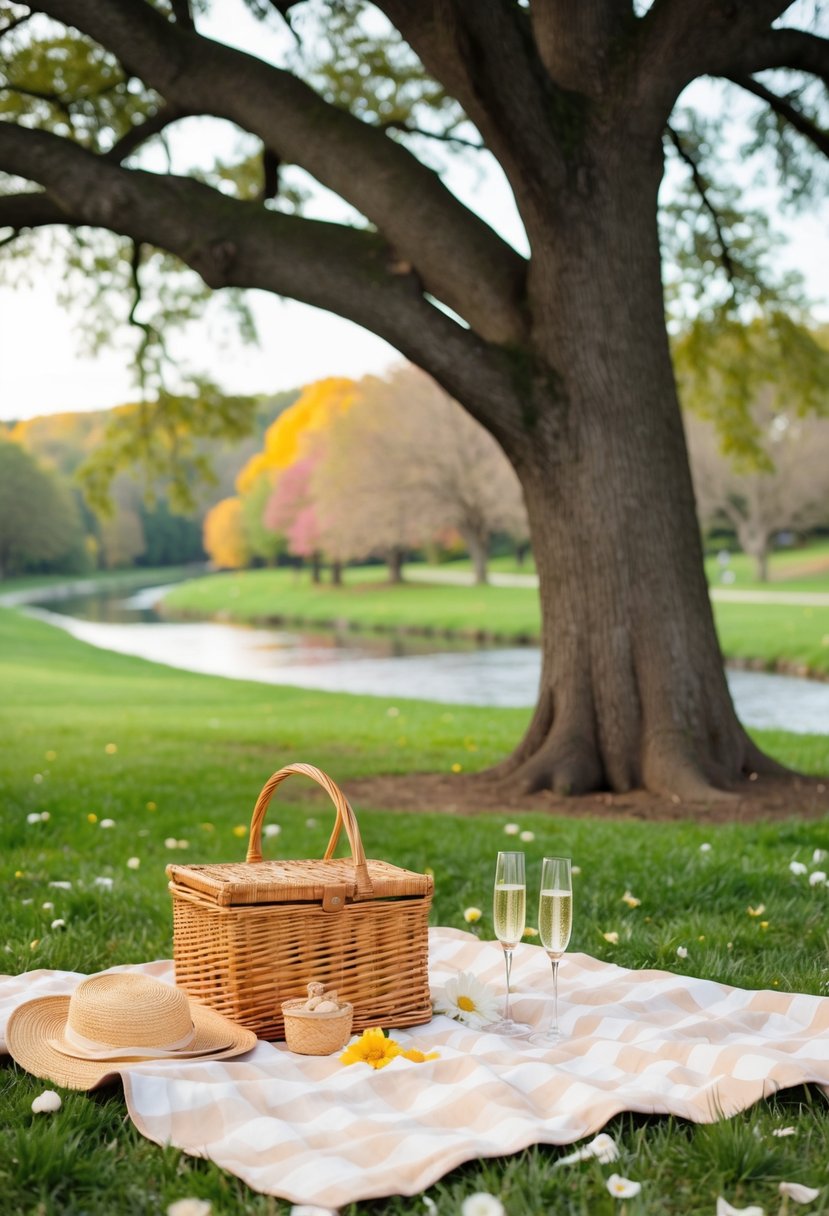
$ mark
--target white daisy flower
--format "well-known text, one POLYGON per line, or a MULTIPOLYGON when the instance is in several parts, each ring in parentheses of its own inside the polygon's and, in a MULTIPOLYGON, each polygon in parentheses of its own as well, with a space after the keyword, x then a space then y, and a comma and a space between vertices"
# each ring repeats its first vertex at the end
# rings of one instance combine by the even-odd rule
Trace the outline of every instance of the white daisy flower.
POLYGON ((66 927, 66 921, 62 918, 57 918, 51 922, 51 929, 54 930, 62 929, 66 927))
POLYGON ((281 834, 281 826, 276 823, 270 823, 265 825, 263 832, 264 838, 270 838, 275 837, 281 834))
POLYGON ((804 863, 797 861, 792 861, 789 865, 790 872, 796 876, 800 876, 805 875, 807 871, 807 867, 804 863))
POLYGON ((115 825, 115 821, 110 818, 105 818, 100 820, 99 827, 102 829, 112 829, 115 825))
POLYGON ((818 1196, 820 1192, 818 1188, 811 1188, 800 1184, 781 1181, 778 1189, 781 1196, 790 1198, 795 1202, 801 1204, 807 1204, 813 1202, 818 1196))
POLYGON ((630 1180, 614 1173, 609 1176, 606 1182, 607 1189, 612 1196, 621 1199, 631 1198, 639 1194, 641 1190, 641 1183, 630 1180))
POLYGON ((41 816, 39 812, 34 812, 27 814, 26 820, 27 824, 32 825, 41 822, 41 816))
POLYGON ((141 862, 139 857, 133 856, 128 859, 126 863, 127 867, 134 870, 140 867, 141 862))
POLYGON ((699 847, 699 851, 705 853, 710 852, 713 846, 708 842, 702 842, 699 847))
POLYGON ((796 1128, 792 1126, 777 1128, 773 1129, 771 1133, 773 1136, 782 1138, 792 1136, 797 1134, 796 1128))
POLYGON ((106 890, 110 890, 113 885, 113 880, 111 877, 103 876, 99 876, 94 879, 94 885, 106 890))
POLYGON ((519 837, 521 841, 527 843, 531 842, 535 840, 535 833, 529 830, 525 830, 520 832, 519 837))
POLYGON ((521 833, 520 825, 515 823, 507 823, 503 829, 504 834, 512 836, 521 833))
POLYGON ((48 887, 65 890, 71 890, 72 886, 71 881, 55 880, 49 882, 48 887))
POLYGON ((825 885, 827 880, 827 876, 825 872, 820 870, 815 870, 809 877, 809 882, 810 886, 814 887, 818 885, 825 885))
POLYGON ((461 1216, 505 1216, 505 1210, 501 1202, 497 1197, 485 1192, 477 1192, 465 1198, 461 1205, 461 1216))
POLYGON ((812 860, 814 864, 818 864, 826 860, 829 855, 826 850, 820 848, 816 848, 813 853, 812 860))
POLYGON ((686 947, 682 946, 677 948, 676 953, 679 958, 683 960, 687 959, 688 955, 688 951, 686 947))
POLYGON ((455 1019, 471 1027, 479 1029, 500 1019, 501 1012, 494 995, 477 979, 469 973, 460 973, 447 980, 434 999, 435 1012, 455 1019))
POLYGON ((471 924, 476 923, 481 919, 483 914, 481 909, 473 906, 466 908, 463 914, 465 922, 471 924))

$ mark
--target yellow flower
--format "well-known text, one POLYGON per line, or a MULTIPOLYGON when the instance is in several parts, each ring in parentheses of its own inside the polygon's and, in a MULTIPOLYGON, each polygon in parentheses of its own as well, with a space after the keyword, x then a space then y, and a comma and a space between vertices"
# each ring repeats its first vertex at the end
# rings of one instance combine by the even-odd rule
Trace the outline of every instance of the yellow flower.
POLYGON ((57 757, 57 752, 53 750, 50 750, 45 753, 45 757, 49 762, 54 761, 57 757))
POLYGON ((618 944, 619 938, 618 932, 614 931, 610 931, 602 933, 604 939, 611 944, 618 944))
POLYGON ((16 870, 14 874, 15 878, 21 878, 25 877, 25 875, 24 871, 20 870, 16 870))
POLYGON ((233 831, 234 836, 241 838, 248 835, 248 829, 247 825, 240 824, 233 827, 232 831, 233 831))
POLYGON ((106 754, 111 755, 116 754, 118 749, 116 743, 110 742, 105 746, 105 750, 106 754))
POLYGON ((747 910, 748 915, 755 918, 761 916, 765 910, 765 905, 761 903, 756 908, 749 906, 747 910))
POLYGON ((40 939, 34 939, 30 944, 30 949, 35 950, 40 943, 40 939))
POLYGON ((451 771, 454 773, 458 773, 462 771, 462 765, 456 762, 451 765, 451 771))
POLYGON ((621 898, 623 902, 625 902, 628 907, 632 909, 640 906, 641 900, 632 895, 631 891, 627 889, 621 898))
POLYGON ((367 1063, 374 1069, 385 1067, 392 1059, 401 1054, 401 1049, 396 1041, 385 1037, 381 1028, 377 1027, 365 1030, 358 1040, 349 1045, 340 1057, 340 1061, 347 1065, 359 1062, 367 1063))
POLYGON ((415 1063, 420 1063, 439 1058, 439 1052, 425 1053, 415 1047, 402 1052, 403 1057, 415 1063))
POLYGON ((87 814, 87 819, 88 823, 93 824, 97 822, 99 817, 94 813, 91 812, 87 814))
POLYGON ((146 810, 151 812, 156 810, 157 806, 156 802, 152 801, 148 801, 146 804, 146 810))
POLYGON ((533 927, 526 927, 523 933, 523 937, 528 938, 533 938, 538 936, 538 930, 533 927))
POLYGON ((482 910, 473 906, 465 909, 463 916, 466 923, 472 924, 478 922, 482 916, 482 910))
POLYGON ((760 926, 761 930, 767 930, 769 926, 770 922, 768 920, 764 920, 760 922, 760 926))

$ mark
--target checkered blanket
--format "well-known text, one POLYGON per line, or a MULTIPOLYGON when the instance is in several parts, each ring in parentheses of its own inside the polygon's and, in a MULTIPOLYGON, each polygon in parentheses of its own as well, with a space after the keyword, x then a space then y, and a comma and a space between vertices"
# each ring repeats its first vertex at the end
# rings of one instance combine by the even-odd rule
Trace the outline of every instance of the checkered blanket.
MULTIPOLYGON (((565 1145, 596 1132, 618 1111, 670 1114, 702 1123, 730 1116, 779 1089, 812 1081, 829 1088, 829 999, 774 991, 750 991, 665 972, 628 970, 581 954, 566 955, 560 969, 561 1044, 549 1049, 468 1029, 444 1017, 393 1036, 404 1046, 439 1051, 439 1058, 422 1064, 398 1058, 376 1071, 361 1063, 344 1067, 337 1057, 313 1058, 292 1055, 283 1044, 260 1043, 246 1057, 214 1062, 149 1062, 121 1071, 130 1115, 145 1137, 212 1160, 259 1191, 300 1202, 336 1207, 361 1199, 419 1192, 466 1159, 508 1154, 534 1143, 565 1145)), ((456 929, 431 929, 430 965, 433 990, 459 971, 469 971, 501 993, 505 974, 500 946, 456 929)), ((516 950, 512 977, 514 1017, 544 1026, 552 1010, 549 960, 540 948, 522 944, 516 950)), ((0 1047, 7 1017, 16 1005, 37 996, 69 992, 83 976, 65 972, 36 971, 0 979, 0 1047)), ((133 968, 172 981, 172 963, 158 962, 133 968)))

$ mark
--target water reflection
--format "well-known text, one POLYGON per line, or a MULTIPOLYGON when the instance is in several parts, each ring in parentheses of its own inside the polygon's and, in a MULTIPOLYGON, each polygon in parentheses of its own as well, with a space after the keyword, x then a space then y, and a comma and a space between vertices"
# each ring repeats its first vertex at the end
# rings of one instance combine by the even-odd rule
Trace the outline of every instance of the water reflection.
MULTIPOLYGON (((154 586, 125 597, 114 592, 86 596, 30 611, 91 644, 191 671, 323 690, 426 699, 440 702, 507 707, 530 707, 535 702, 540 672, 540 656, 537 647, 500 647, 403 635, 373 635, 344 631, 298 631, 240 626, 213 621, 178 623, 165 622, 154 608, 167 588, 154 586)), ((740 719, 749 726, 784 729, 798 733, 829 733, 829 685, 759 672, 729 671, 728 679, 740 719)))

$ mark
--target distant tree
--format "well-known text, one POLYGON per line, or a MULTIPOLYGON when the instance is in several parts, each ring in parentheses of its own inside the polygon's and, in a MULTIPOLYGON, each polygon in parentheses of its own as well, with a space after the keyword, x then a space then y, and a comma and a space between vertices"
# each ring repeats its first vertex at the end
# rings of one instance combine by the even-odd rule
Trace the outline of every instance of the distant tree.
POLYGON ((83 532, 77 506, 70 491, 54 474, 42 468, 32 455, 17 443, 0 437, 0 579, 23 570, 46 568, 75 570, 83 566, 83 532))
POLYGON ((204 521, 203 539, 204 549, 215 566, 225 569, 241 569, 247 564, 249 557, 244 535, 242 515, 242 501, 235 496, 221 501, 208 511, 204 521))
POLYGON ((757 580, 768 581, 768 563, 776 533, 788 530, 801 530, 829 522, 829 418, 781 413, 769 408, 755 413, 756 418, 764 415, 762 447, 765 458, 760 467, 725 454, 713 423, 690 415, 686 421, 691 464, 700 520, 704 527, 725 523, 733 527, 742 550, 755 560, 757 580))
POLYGON ((152 567, 184 564, 203 560, 202 529, 197 519, 191 516, 183 516, 172 512, 166 500, 162 499, 151 506, 143 503, 139 506, 139 514, 146 545, 140 559, 140 564, 152 567))
POLYGON ((285 536, 278 530, 271 528, 265 521, 265 511, 273 491, 270 478, 263 475, 255 483, 249 493, 242 498, 242 524, 247 546, 251 556, 268 566, 275 565, 278 559, 286 550, 285 536))
POLYGON ((111 486, 110 508, 98 521, 98 536, 101 558, 104 565, 109 569, 131 566, 146 552, 146 541, 142 518, 142 497, 140 489, 132 477, 125 473, 118 473, 111 486))
POLYGON ((287 466, 276 477, 276 481, 264 508, 263 519, 264 527, 270 530, 272 535, 284 537, 289 553, 310 561, 312 581, 318 584, 321 580, 321 541, 319 523, 311 486, 312 473, 319 459, 317 455, 304 457, 287 466))
POLYGON ((529 527, 519 480, 496 440, 427 375, 410 365, 395 370, 386 380, 369 380, 362 394, 366 400, 377 397, 377 405, 398 415, 401 411, 416 419, 418 425, 399 431, 397 415, 390 422, 388 442, 390 458, 411 468, 417 485, 416 494, 426 514, 439 529, 452 528, 459 533, 471 557, 477 584, 486 584, 490 543, 494 533, 505 532, 520 541, 528 536, 529 527))

